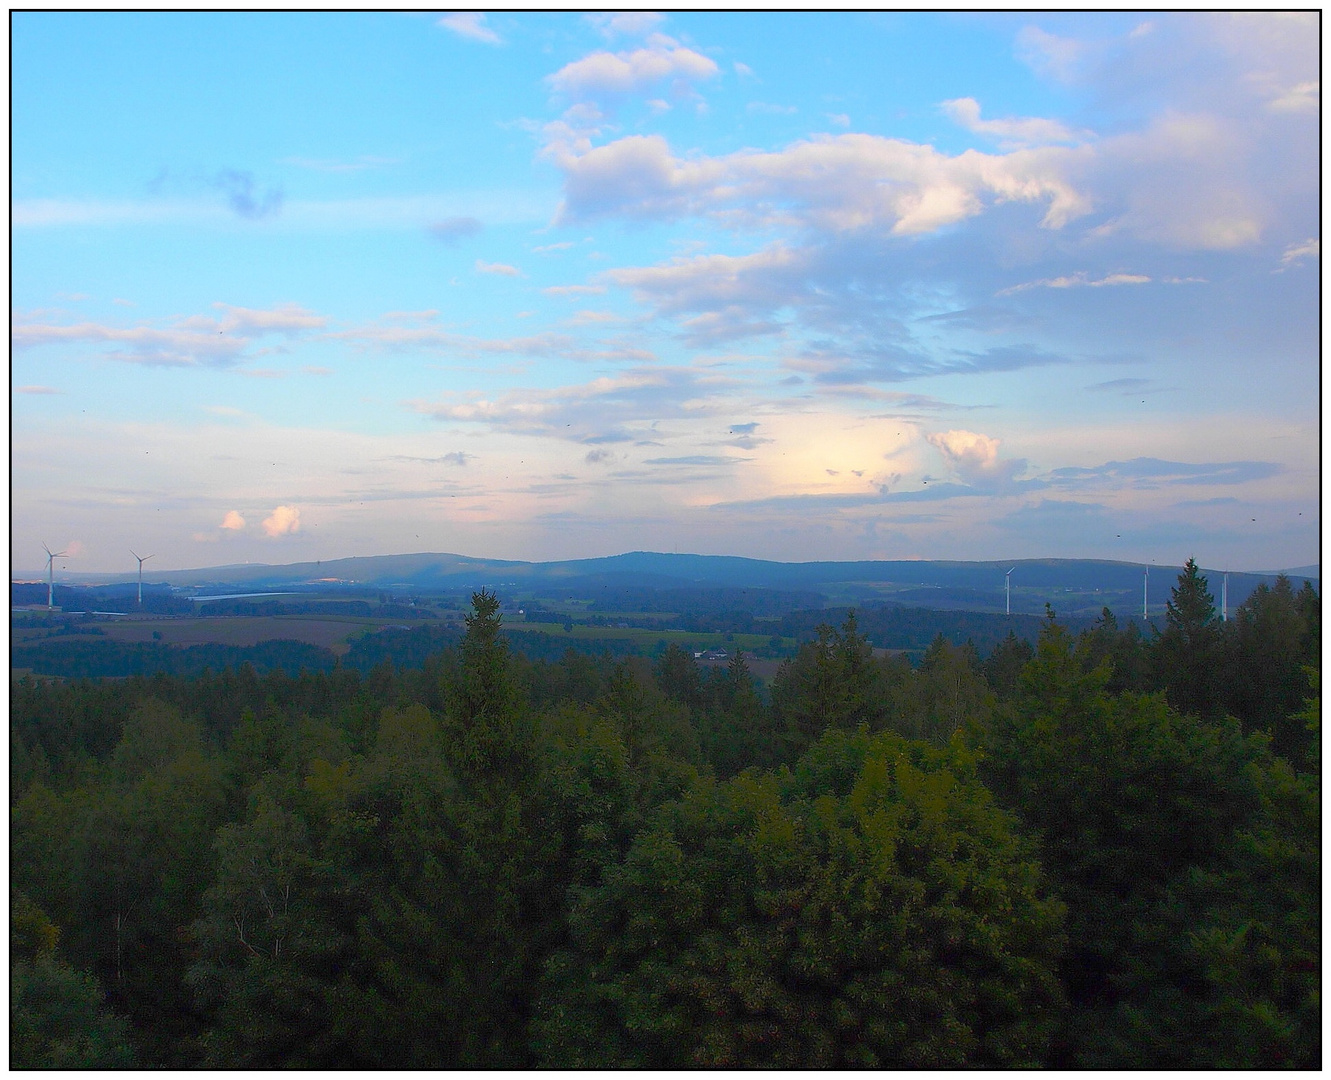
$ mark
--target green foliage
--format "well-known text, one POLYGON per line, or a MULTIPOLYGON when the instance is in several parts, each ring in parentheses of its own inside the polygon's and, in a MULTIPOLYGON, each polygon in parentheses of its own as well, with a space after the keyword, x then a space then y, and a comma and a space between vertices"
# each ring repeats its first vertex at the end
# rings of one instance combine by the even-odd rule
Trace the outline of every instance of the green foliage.
POLYGON ((892 718, 888 723, 898 733, 944 746, 964 725, 983 721, 991 706, 991 697, 973 646, 954 646, 940 635, 925 653, 918 671, 911 677, 901 679, 892 718))
POLYGON ((96 978, 51 958, 40 958, 32 962, 23 961, 11 964, 10 985, 10 1068, 15 1070, 38 1069, 113 1069, 134 1067, 135 1061, 124 1022, 107 1009, 96 978))
POLYGON ((725 670, 713 668, 703 687, 704 706, 693 714, 702 756, 718 777, 731 777, 746 768, 772 768, 778 761, 782 746, 770 710, 764 707, 742 651, 736 649, 725 670))
POLYGON ((1111 694, 1125 691, 1144 692, 1151 688, 1149 669, 1151 658, 1148 647, 1134 622, 1121 630, 1113 613, 1106 606, 1095 624, 1081 633, 1077 639, 1076 654, 1086 672, 1104 666, 1108 672, 1106 688, 1111 694))
POLYGON ((670 643, 657 661, 655 667, 655 678, 658 688, 669 698, 693 710, 701 709, 703 699, 703 691, 701 677, 693 657, 676 643, 670 643))
POLYGON ((1279 576, 1273 589, 1261 584, 1235 613, 1226 674, 1228 708, 1251 730, 1265 731, 1273 737, 1273 750, 1299 764, 1310 749, 1307 728, 1296 716, 1309 692, 1308 667, 1320 664, 1320 655, 1308 652, 1320 638, 1320 600, 1308 586, 1296 597, 1287 578, 1279 576))
POLYGON ((10 1069, 102 1069, 131 1067, 135 1063, 124 1022, 108 1010, 96 979, 67 965, 57 954, 59 931, 42 910, 22 891, 11 891, 10 1069))
POLYGON ((1207 580, 1199 571, 1194 559, 1189 558, 1166 605, 1166 626, 1154 650, 1158 681, 1164 686, 1170 702, 1178 711, 1213 719, 1221 714, 1219 671, 1222 657, 1219 620, 1207 580))
POLYGON ((1027 828, 1040 837, 1042 860, 1069 908, 1068 928, 1072 946, 1063 974, 1077 1009, 1063 1052, 1084 1064, 1122 1068, 1161 1063, 1156 1040, 1130 1020, 1162 996, 1187 996, 1193 978, 1183 966, 1161 962, 1160 927, 1168 925, 1175 939, 1200 930, 1197 921, 1169 922, 1173 892, 1198 875, 1215 873, 1233 849, 1236 832, 1247 827, 1263 804, 1258 778, 1266 752, 1262 740, 1242 737, 1236 724, 1211 725, 1177 713, 1159 696, 1110 695, 1105 665, 1088 671, 1075 658, 1067 633, 1052 623, 1040 640, 1036 657, 1022 675, 1020 696, 997 710, 991 724, 972 733, 985 755, 982 772, 1001 803, 1015 810, 1027 828), (1148 980, 1139 975, 1146 967, 1154 973, 1148 980))
POLYGON ((814 747, 794 775, 744 775, 725 784, 702 782, 660 812, 596 888, 578 890, 569 921, 574 943, 547 964, 533 1032, 539 1061, 563 1067, 908 1067, 1037 1064, 1057 1010, 1060 996, 1053 970, 1061 939, 1061 904, 1045 896, 1036 867, 977 781, 966 756, 884 736, 830 734, 814 747))
POLYGON ((855 614, 852 610, 839 630, 823 625, 818 627, 816 641, 802 645, 796 656, 782 664, 772 684, 772 703, 777 722, 783 728, 788 757, 796 755, 820 736, 828 728, 851 730, 862 722, 880 728, 884 712, 882 695, 874 692, 879 671, 873 660, 871 647, 858 630, 855 614))
POLYGON ((983 662, 982 671, 991 689, 1001 699, 1007 699, 1015 695, 1021 671, 1034 655, 1034 650, 1030 643, 1017 637, 1013 631, 1009 631, 1008 635, 995 647, 988 658, 983 662))
POLYGON ((810 643, 780 671, 768 705, 743 656, 702 670, 678 647, 650 660, 565 651, 558 661, 512 656, 493 595, 477 593, 465 638, 414 669, 259 674, 252 668, 74 684, 20 679, 11 686, 11 947, 13 1063, 127 1064, 129 1049, 147 1067, 404 1068, 612 1065, 1074 1065, 1107 1067, 1314 1066, 1320 1053, 1319 598, 1313 589, 1260 588, 1227 624, 1216 623, 1195 565, 1181 575, 1164 632, 1148 642, 1106 614, 1075 641, 1048 618, 1036 652, 1014 633, 981 664, 972 647, 936 637, 916 671, 901 657, 875 658, 854 617, 810 643), (1174 708, 1188 668, 1207 656, 1221 675, 1194 716, 1174 708))

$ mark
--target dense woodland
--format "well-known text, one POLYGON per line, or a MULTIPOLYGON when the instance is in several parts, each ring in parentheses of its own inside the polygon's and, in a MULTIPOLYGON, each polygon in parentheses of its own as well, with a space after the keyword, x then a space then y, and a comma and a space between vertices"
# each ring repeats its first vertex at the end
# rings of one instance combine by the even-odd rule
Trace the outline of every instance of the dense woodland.
POLYGON ((492 594, 476 594, 464 637, 414 670, 221 673, 70 682, 21 678, 11 688, 11 1066, 34 1067, 884 1066, 1307 1067, 1320 1066, 1320 599, 1311 588, 1262 587, 1225 623, 1192 563, 1179 577, 1162 631, 1147 638, 1106 616, 1074 637, 1051 613, 1035 645, 1011 635, 987 653, 938 638, 918 665, 874 656, 852 613, 803 646, 762 689, 737 655, 726 668, 702 670, 678 647, 656 657, 530 659, 510 651, 492 594))

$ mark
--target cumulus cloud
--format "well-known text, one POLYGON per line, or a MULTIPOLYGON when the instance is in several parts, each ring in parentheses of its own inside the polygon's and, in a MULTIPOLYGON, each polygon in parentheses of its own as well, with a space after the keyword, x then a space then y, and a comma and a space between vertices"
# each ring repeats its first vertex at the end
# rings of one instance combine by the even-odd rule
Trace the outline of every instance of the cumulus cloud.
POLYGON ((639 300, 652 303, 662 314, 675 315, 696 312, 682 321, 690 345, 713 344, 734 338, 778 332, 780 325, 766 313, 773 305, 773 298, 785 295, 802 284, 807 262, 800 254, 782 245, 752 255, 742 256, 715 255, 679 257, 666 264, 653 267, 617 269, 606 273, 607 280, 632 289, 639 300))
POLYGON ((1056 229, 1091 210, 1091 203, 1068 178, 1080 149, 1047 146, 995 155, 969 150, 953 157, 926 145, 873 134, 818 135, 773 153, 742 151, 720 157, 675 157, 664 137, 634 135, 582 152, 569 143, 552 142, 548 151, 565 174, 565 190, 558 216, 563 222, 612 214, 639 219, 709 216, 726 225, 758 228, 793 226, 835 232, 871 229, 901 236, 929 233, 982 213, 986 206, 1010 201, 1044 204, 1043 225, 1056 229))
POLYGON ((605 96, 621 96, 640 92, 668 81, 682 87, 712 78, 719 71, 715 62, 664 35, 653 34, 643 48, 617 53, 599 51, 568 64, 546 79, 552 89, 575 100, 605 96))
POLYGON ((1078 133, 1056 120, 1034 117, 981 120, 981 105, 973 98, 967 97, 942 102, 941 108, 955 123, 969 131, 995 139, 1002 147, 1009 148, 1079 142, 1084 140, 1087 133, 1078 133))
POLYGON ((978 433, 959 429, 945 432, 928 434, 927 439, 942 455, 947 463, 963 482, 972 488, 991 491, 1002 487, 1026 469, 1026 459, 1001 460, 999 454, 1000 440, 978 433))
POLYGON ((231 531, 242 531, 246 526, 246 522, 243 516, 237 510, 232 510, 227 512, 219 526, 220 528, 231 531))
POLYGON ((475 217, 450 217, 431 224, 428 228, 429 233, 436 239, 449 246, 454 246, 462 240, 479 234, 483 229, 483 223, 475 217))
POLYGON ((438 19, 437 25, 467 39, 493 45, 502 44, 502 39, 495 31, 486 25, 486 17, 483 13, 471 12, 455 12, 438 19))
POLYGON ((475 270, 480 273, 503 276, 518 277, 524 276, 518 268, 511 265, 499 263, 489 263, 478 259, 475 263, 475 270))
POLYGON ((1251 183, 1241 163, 1250 153, 1245 136, 1231 120, 1203 111, 1183 112, 1170 110, 1155 118, 1145 129, 1101 139, 1092 162, 1097 201, 1105 220, 1091 232, 1095 238, 1121 234, 1179 249, 1228 250, 1257 243, 1271 218, 1271 198, 1251 183))
POLYGON ((293 533, 298 531, 300 527, 300 512, 298 508, 280 505, 261 523, 263 529, 267 536, 274 538, 293 533))
POLYGON ((627 36, 640 37, 652 31, 665 19, 661 13, 642 11, 629 11, 614 13, 595 13, 585 16, 588 22, 607 38, 612 39, 619 36, 627 36))

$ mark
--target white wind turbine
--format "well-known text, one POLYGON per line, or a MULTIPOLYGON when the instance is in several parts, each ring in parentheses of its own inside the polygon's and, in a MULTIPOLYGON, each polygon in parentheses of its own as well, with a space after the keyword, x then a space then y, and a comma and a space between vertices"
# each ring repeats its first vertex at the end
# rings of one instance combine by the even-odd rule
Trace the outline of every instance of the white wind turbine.
POLYGON ((1015 570, 1015 566, 1005 573, 1006 601, 1006 614, 1010 617, 1010 575, 1015 570))
POLYGON ((48 611, 53 610, 53 558, 66 556, 67 552, 63 551, 57 552, 53 552, 43 542, 42 546, 48 556, 48 611))
POLYGON ((148 556, 140 557, 131 550, 131 554, 138 560, 139 565, 138 588, 138 607, 142 609, 142 584, 143 562, 156 556, 152 554, 148 556))

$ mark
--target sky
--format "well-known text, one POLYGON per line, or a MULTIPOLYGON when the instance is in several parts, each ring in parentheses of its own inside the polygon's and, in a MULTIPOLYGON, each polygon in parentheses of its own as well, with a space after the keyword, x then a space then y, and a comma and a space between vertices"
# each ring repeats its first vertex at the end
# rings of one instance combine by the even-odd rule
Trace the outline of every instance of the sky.
POLYGON ((1315 14, 448 13, 16 13, 11 15, 11 570, 44 573, 48 545, 60 572, 130 572, 150 552, 146 570, 430 551, 543 561, 652 549, 786 560, 1100 558, 1253 570, 1300 566, 1319 560, 1319 21, 1315 14))

